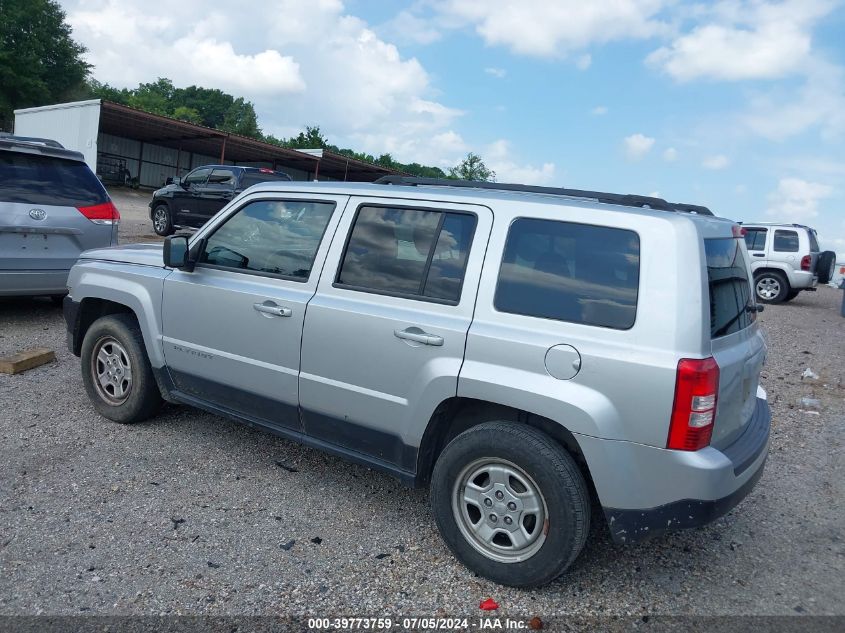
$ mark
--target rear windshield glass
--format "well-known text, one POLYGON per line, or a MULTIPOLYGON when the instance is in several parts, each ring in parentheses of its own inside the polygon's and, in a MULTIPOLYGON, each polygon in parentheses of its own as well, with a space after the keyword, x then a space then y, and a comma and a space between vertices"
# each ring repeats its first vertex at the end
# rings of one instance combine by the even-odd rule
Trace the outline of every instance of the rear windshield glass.
POLYGON ((754 313, 746 310, 751 303, 751 286, 749 281, 747 259, 743 241, 731 238, 704 240, 709 284, 711 337, 716 338, 736 332, 749 326, 753 320, 754 313))
POLYGON ((277 181, 291 181, 290 177, 286 174, 279 172, 270 173, 266 172, 245 172, 242 179, 241 188, 245 189, 253 185, 264 182, 277 181))
POLYGON ((31 204, 80 207, 105 203, 109 198, 104 188, 85 163, 58 158, 14 152, 0 151, 0 201, 31 204))
POLYGON ((815 230, 808 229, 808 233, 810 244, 810 248, 811 252, 819 252, 820 250, 815 230))

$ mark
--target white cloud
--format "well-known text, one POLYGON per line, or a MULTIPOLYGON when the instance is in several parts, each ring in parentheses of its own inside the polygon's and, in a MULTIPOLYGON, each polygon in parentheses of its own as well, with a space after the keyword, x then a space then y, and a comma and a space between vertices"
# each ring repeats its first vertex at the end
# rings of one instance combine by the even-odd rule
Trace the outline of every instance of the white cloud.
POLYGON ((504 78, 508 72, 505 69, 494 67, 488 67, 484 69, 485 73, 496 78, 504 78))
POLYGON ((724 155, 714 155, 705 158, 702 162, 702 167, 709 170, 721 170, 727 167, 730 163, 730 159, 724 155))
POLYGON ((664 161, 669 162, 674 162, 678 159, 678 154, 677 150, 673 147, 668 147, 663 153, 663 157, 664 161))
POLYGON ((789 222, 806 222, 817 216, 819 203, 833 194, 833 188, 827 185, 790 177, 780 179, 777 189, 768 196, 769 203, 766 213, 776 221, 789 222))
POLYGON ((551 184, 555 177, 556 168, 554 163, 547 162, 538 167, 530 164, 520 164, 514 161, 510 141, 499 139, 490 145, 481 153, 487 167, 495 171, 497 181, 533 185, 544 185, 551 184))
POLYGON ((636 133, 625 138, 624 143, 626 155, 632 160, 639 160, 649 153, 655 143, 655 139, 644 135, 640 133, 636 133))
POLYGON ((576 61, 576 67, 580 70, 587 70, 591 66, 592 62, 592 58, 590 54, 584 54, 579 57, 576 61))
POLYGON ((761 0, 724 0, 706 8, 700 8, 698 17, 701 22, 688 33, 679 36, 670 45, 659 48, 647 57, 647 63, 660 69, 678 81, 686 81, 702 78, 732 81, 779 78, 800 71, 809 58, 811 51, 811 29, 815 22, 832 10, 834 3, 828 0, 786 0, 780 3, 761 0))
POLYGON ((601 116, 607 114, 609 110, 606 106, 601 105, 595 107, 591 110, 591 114, 597 116, 601 116))
POLYGON ((792 86, 779 88, 765 93, 758 93, 752 97, 748 110, 740 117, 740 121, 753 133, 771 140, 781 141, 815 128, 819 129, 824 137, 832 140, 845 134, 845 73, 842 68, 821 60, 814 60, 810 65, 805 83, 799 87, 792 86))
POLYGON ((657 16, 669 0, 557 0, 553 2, 536 2, 528 5, 522 0, 489 0, 485 3, 474 0, 440 0, 434 4, 440 20, 455 26, 472 26, 488 45, 502 45, 519 54, 541 57, 561 57, 594 44, 627 39, 647 38, 664 31, 667 27, 657 16))
POLYGON ((427 45, 441 39, 442 35, 439 29, 430 21, 417 16, 409 10, 402 10, 395 17, 379 27, 378 32, 385 36, 400 42, 427 45))
POLYGON ((345 13, 341 0, 269 0, 261 5, 261 19, 256 21, 254 12, 222 8, 195 0, 152 0, 137 5, 115 0, 62 0, 76 38, 90 49, 86 59, 95 66, 94 77, 121 88, 169 76, 177 86, 198 85, 221 89, 254 102, 263 129, 280 137, 296 133, 305 125, 319 125, 333 143, 376 154, 390 152, 401 161, 438 162, 456 159, 465 145, 452 126, 463 113, 437 100, 429 75, 417 59, 403 57, 395 45, 379 37, 363 20, 345 13))

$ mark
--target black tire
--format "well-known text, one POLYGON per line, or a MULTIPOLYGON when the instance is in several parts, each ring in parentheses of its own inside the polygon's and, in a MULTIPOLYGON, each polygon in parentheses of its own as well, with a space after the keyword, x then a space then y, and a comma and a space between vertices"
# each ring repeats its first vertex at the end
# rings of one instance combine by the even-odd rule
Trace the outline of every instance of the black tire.
POLYGON ((792 300, 797 297, 800 293, 800 291, 796 290, 793 290, 789 291, 784 299, 784 302, 788 302, 792 300))
POLYGON ((835 267, 836 252, 831 251, 823 251, 820 255, 817 261, 816 269, 816 273, 818 277, 818 283, 823 284, 828 284, 834 275, 835 267))
MULTIPOLYGON (((431 504, 440 533, 455 556, 472 571, 497 583, 517 587, 539 586, 552 581, 568 568, 582 550, 589 531, 591 505, 587 486, 572 456, 549 436, 533 428, 514 423, 497 421, 480 424, 460 434, 449 443, 438 458, 433 472, 431 486, 431 504), (505 562, 484 553, 461 531, 467 529, 467 522, 461 518, 462 508, 477 507, 478 522, 488 522, 486 517, 499 513, 508 515, 507 497, 493 501, 495 486, 479 494, 489 496, 492 507, 459 503, 468 487, 461 485, 467 470, 472 474, 474 465, 480 463, 483 470, 486 461, 517 467, 539 491, 545 518, 541 524, 528 525, 538 532, 531 550, 524 550, 527 556, 524 560, 505 562)), ((517 525, 525 526, 532 517, 520 509, 516 516, 517 525)), ((510 478, 506 493, 520 481, 510 478)), ((495 524, 504 530, 505 517, 495 524)), ((507 533, 503 532, 505 540, 514 545, 507 533)), ((536 522, 542 515, 533 516, 536 522)))
POLYGON ((754 284, 755 294, 758 302, 770 304, 777 304, 783 302, 791 289, 785 275, 776 271, 766 271, 754 276, 754 284), (764 288, 768 288, 769 292, 765 292, 764 288))
POLYGON ((155 206, 151 214, 151 219, 153 223, 153 227, 156 234, 163 236, 168 236, 174 233, 175 229, 173 224, 173 220, 168 205, 161 203, 155 206))
POLYGON ((147 419, 156 413, 162 404, 161 394, 156 383, 146 351, 140 329, 134 316, 127 314, 116 314, 99 318, 90 327, 84 337, 81 349, 81 363, 83 382, 94 407, 102 416, 113 421, 126 424, 140 422, 147 419), (95 374, 100 368, 107 369, 103 363, 94 364, 93 359, 95 353, 99 354, 100 349, 111 352, 116 356, 125 356, 131 373, 124 398, 110 397, 106 389, 101 386, 95 374))

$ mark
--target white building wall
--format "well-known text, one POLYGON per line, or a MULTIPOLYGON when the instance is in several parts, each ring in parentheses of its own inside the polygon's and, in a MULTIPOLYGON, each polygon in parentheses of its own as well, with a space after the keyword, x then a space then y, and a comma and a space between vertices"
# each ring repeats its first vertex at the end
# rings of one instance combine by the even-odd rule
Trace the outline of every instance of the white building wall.
POLYGON ((86 163, 92 170, 96 170, 98 144, 97 146, 100 112, 100 100, 88 100, 40 107, 15 110, 15 122, 14 131, 16 135, 46 138, 57 141, 66 148, 80 152, 84 155, 86 163))

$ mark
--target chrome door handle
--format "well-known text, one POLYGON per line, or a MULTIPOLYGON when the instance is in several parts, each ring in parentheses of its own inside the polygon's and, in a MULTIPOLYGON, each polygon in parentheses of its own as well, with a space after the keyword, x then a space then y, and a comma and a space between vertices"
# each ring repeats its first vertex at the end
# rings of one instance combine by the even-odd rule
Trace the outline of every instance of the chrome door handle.
POLYGON ((757 257, 763 257, 766 255, 763 253, 752 253, 752 256, 757 257))
POLYGON ((436 335, 429 334, 417 327, 410 327, 403 330, 394 330, 394 334, 397 338, 417 342, 425 345, 436 346, 442 346, 444 342, 443 337, 436 335))
POLYGON ((289 317, 293 314, 290 308, 279 306, 269 301, 262 303, 254 303, 253 306, 255 310, 264 314, 282 317, 289 317))

